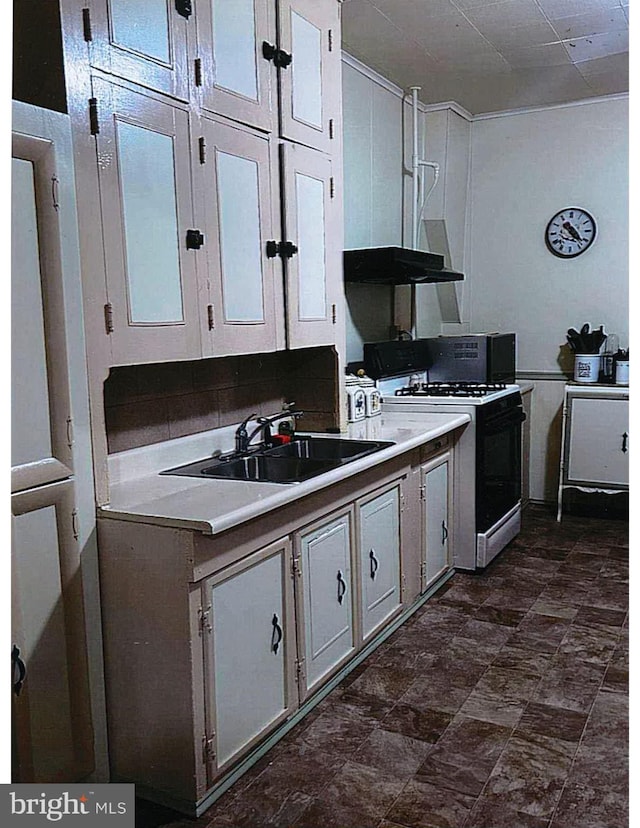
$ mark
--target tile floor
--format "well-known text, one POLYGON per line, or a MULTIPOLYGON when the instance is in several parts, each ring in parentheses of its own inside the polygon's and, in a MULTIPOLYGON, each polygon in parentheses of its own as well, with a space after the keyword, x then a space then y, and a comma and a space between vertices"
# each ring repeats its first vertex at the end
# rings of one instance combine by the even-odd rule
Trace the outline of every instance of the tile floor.
POLYGON ((554 828, 623 828, 628 822, 628 524, 623 520, 566 516, 559 525, 548 509, 532 507, 526 511, 520 536, 481 575, 458 573, 197 821, 139 802, 137 828, 165 825, 205 828, 554 828))

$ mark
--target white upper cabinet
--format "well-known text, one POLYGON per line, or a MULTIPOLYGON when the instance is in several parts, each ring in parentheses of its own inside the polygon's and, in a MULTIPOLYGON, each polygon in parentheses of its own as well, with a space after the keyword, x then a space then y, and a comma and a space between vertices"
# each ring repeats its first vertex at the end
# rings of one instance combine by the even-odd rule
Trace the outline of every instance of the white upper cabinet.
POLYGON ((279 231, 279 222, 274 221, 276 175, 272 175, 272 149, 269 137, 205 117, 202 122, 205 145, 205 163, 200 166, 206 223, 205 232, 211 300, 209 315, 211 353, 224 354, 272 351, 283 347, 282 290, 282 267, 280 257, 268 256, 269 246, 279 231))
POLYGON ((108 73, 132 80, 143 86, 186 100, 189 94, 188 59, 188 40, 195 26, 192 0, 178 0, 171 2, 164 0, 82 0, 76 13, 82 15, 85 40, 88 44, 91 65, 108 73))
POLYGON ((280 0, 278 5, 279 50, 285 55, 283 63, 287 63, 287 56, 291 56, 291 62, 280 69, 280 85, 281 133, 282 137, 331 153, 339 126, 340 108, 340 44, 338 4, 334 2, 319 3, 312 0, 280 0))
POLYGON ((284 191, 284 237, 292 246, 286 256, 286 281, 287 346, 293 348, 334 343, 336 338, 336 324, 342 309, 342 249, 331 243, 333 230, 339 219, 339 207, 335 195, 332 162, 330 157, 298 145, 284 144, 282 148, 284 191))
POLYGON ((107 329, 112 335, 113 364, 129 363, 133 355, 140 361, 196 358, 201 350, 194 249, 199 243, 198 231, 193 226, 188 114, 185 110, 124 87, 93 79, 100 122, 96 140, 104 239, 108 304, 105 311, 107 329))
POLYGON ((265 56, 269 46, 274 47, 275 37, 275 7, 272 0, 205 0, 198 8, 199 58, 202 72, 201 85, 202 104, 204 108, 267 131, 274 131, 277 101, 276 80, 272 63, 265 56))

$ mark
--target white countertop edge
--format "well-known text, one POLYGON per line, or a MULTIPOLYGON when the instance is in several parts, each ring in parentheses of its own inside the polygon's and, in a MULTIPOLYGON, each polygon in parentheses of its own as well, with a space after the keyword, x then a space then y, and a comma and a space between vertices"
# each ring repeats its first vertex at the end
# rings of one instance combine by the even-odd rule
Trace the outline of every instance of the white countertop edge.
MULTIPOLYGON (((120 481, 111 485, 111 503, 98 509, 98 517, 195 530, 208 535, 218 534, 296 500, 335 484, 424 444, 470 422, 469 414, 442 413, 384 414, 371 425, 377 433, 368 439, 391 440, 394 445, 303 482, 288 484, 223 480, 202 480, 188 477, 159 476, 158 472, 177 464, 190 462, 201 458, 203 444, 210 448, 213 434, 209 432, 183 439, 183 444, 178 447, 179 440, 169 441, 175 446, 157 445, 121 453, 128 456, 119 458, 120 481), (137 478, 131 477, 135 458, 139 461, 137 478), (224 498, 229 504, 229 509, 223 511, 221 504, 224 498), (175 450, 181 456, 175 463, 175 450)), ((353 439, 366 439, 361 436, 366 423, 353 423, 342 436, 353 439)))

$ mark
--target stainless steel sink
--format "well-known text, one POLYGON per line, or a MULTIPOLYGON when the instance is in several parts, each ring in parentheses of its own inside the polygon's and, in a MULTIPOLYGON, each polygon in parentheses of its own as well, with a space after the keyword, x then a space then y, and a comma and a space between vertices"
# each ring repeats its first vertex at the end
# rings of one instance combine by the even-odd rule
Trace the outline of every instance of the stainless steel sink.
POLYGON ((368 441, 347 439, 331 437, 301 437, 293 441, 278 447, 266 450, 263 454, 274 457, 295 457, 308 459, 344 461, 353 460, 394 444, 386 441, 368 441))
POLYGON ((160 474, 250 481, 257 482, 294 483, 303 481, 380 450, 394 443, 386 441, 365 441, 328 437, 302 437, 289 443, 275 448, 255 450, 246 456, 223 458, 208 458, 161 472, 160 474))

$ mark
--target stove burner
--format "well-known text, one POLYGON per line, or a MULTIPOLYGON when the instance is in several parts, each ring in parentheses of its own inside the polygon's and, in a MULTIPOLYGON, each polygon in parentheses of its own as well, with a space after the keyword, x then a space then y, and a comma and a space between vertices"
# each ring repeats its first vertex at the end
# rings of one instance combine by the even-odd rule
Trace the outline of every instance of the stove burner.
POLYGON ((482 397, 492 393, 506 389, 506 383, 440 382, 432 382, 403 387, 395 392, 395 396, 421 396, 444 397, 482 397))

